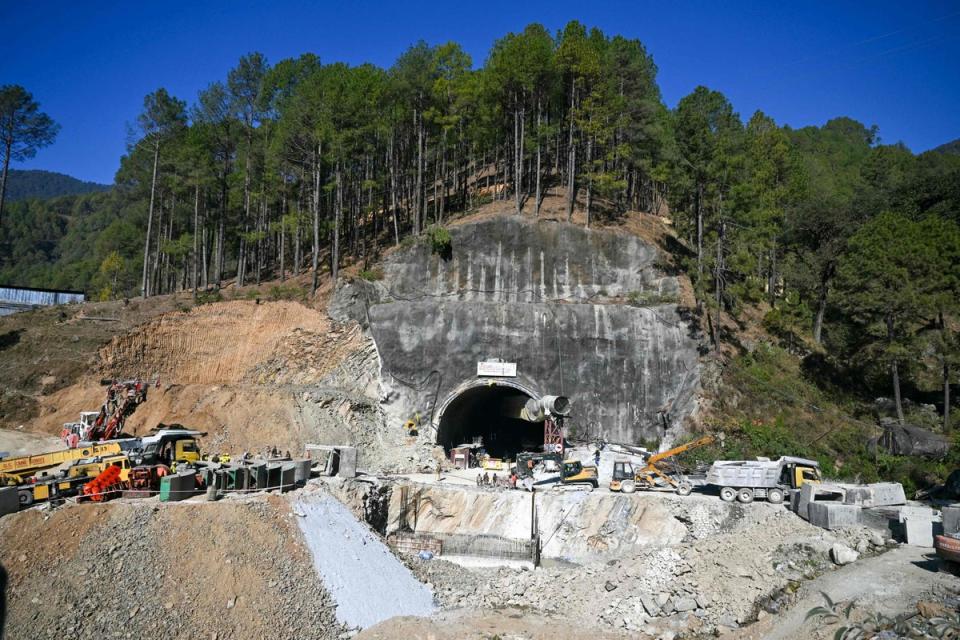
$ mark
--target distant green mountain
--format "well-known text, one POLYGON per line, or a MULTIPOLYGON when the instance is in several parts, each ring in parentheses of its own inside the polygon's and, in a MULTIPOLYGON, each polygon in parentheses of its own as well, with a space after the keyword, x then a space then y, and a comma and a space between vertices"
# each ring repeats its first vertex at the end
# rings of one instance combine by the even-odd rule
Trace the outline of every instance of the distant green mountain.
POLYGON ((10 170, 7 181, 6 200, 12 202, 33 198, 43 199, 67 195, 75 195, 108 190, 111 186, 92 182, 85 182, 64 174, 41 170, 10 170))
POLYGON ((931 150, 931 151, 940 153, 956 155, 960 155, 960 139, 957 139, 939 146, 931 150))

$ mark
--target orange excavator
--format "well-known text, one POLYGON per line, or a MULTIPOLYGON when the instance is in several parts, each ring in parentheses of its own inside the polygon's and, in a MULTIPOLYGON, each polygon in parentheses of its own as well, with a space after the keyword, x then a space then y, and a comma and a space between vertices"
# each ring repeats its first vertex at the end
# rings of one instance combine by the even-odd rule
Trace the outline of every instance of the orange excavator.
POLYGON ((650 455, 644 467, 635 467, 629 460, 615 460, 611 482, 609 487, 611 491, 619 491, 625 493, 632 493, 638 490, 672 490, 682 496, 690 495, 694 486, 676 469, 668 469, 661 462, 696 448, 710 445, 717 441, 716 436, 708 435, 698 439, 662 452, 650 455))

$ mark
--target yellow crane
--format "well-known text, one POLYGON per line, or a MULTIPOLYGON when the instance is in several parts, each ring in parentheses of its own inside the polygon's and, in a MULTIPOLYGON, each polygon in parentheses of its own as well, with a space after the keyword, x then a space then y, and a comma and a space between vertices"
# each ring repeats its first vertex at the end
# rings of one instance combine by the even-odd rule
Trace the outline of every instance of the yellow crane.
POLYGON ((0 459, 0 478, 4 481, 0 484, 15 485, 25 482, 28 478, 46 470, 52 469, 66 462, 72 462, 77 460, 121 453, 121 445, 115 442, 108 442, 88 445, 80 447, 32 455, 0 459))
POLYGON ((717 441, 716 437, 708 435, 663 452, 656 453, 647 458, 645 466, 636 468, 630 461, 623 460, 615 461, 611 482, 609 487, 611 491, 621 491, 625 493, 631 493, 637 490, 651 490, 673 488, 680 496, 690 495, 692 488, 691 483, 678 474, 673 473, 661 467, 658 463, 693 449, 709 445, 717 441))

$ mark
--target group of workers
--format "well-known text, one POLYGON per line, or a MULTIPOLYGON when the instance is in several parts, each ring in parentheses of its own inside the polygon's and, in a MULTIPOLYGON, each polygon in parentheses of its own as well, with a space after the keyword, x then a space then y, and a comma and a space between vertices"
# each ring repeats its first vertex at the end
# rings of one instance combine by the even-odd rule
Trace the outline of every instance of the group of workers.
POLYGON ((476 481, 478 487, 498 487, 515 489, 517 484, 518 477, 515 471, 511 471, 509 475, 498 476, 496 472, 491 475, 485 470, 482 474, 478 473, 476 481))

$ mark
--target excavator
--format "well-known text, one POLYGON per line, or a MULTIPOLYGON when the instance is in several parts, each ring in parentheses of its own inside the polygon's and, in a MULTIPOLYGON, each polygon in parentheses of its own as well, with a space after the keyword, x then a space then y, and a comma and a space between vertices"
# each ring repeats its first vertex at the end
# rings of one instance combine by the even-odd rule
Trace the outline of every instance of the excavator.
POLYGON ((672 490, 684 497, 692 492, 693 486, 681 473, 665 468, 662 462, 693 449, 709 445, 717 441, 716 436, 708 435, 698 439, 662 452, 650 455, 644 467, 636 467, 628 460, 615 460, 613 473, 609 489, 616 492, 632 493, 638 490, 672 490))
POLYGON ((549 461, 556 463, 560 471, 560 481, 563 485, 586 484, 593 488, 598 488, 598 469, 592 465, 584 465, 578 460, 571 459, 563 460, 561 454, 552 452, 519 452, 516 457, 516 472, 525 487, 529 490, 533 485, 533 470, 538 464, 549 461))

